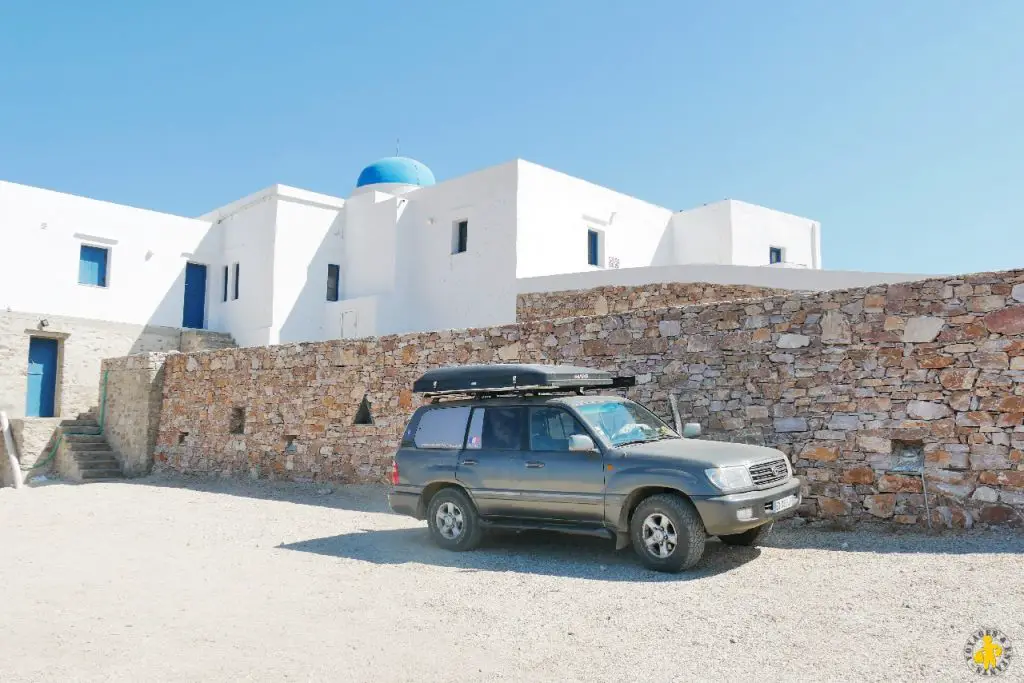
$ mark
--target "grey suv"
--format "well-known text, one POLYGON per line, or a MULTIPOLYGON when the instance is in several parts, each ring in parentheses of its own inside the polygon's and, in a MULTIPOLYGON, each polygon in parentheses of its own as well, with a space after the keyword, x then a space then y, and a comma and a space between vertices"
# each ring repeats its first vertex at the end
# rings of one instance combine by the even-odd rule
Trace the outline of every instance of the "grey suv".
POLYGON ((622 397, 590 394, 586 391, 616 385, 610 374, 584 368, 534 365, 479 365, 436 369, 416 381, 413 388, 434 401, 417 409, 407 427, 393 465, 389 504, 395 512, 426 520, 435 543, 450 550, 469 550, 477 545, 484 531, 497 528, 554 530, 616 539, 618 549, 631 543, 645 566, 660 571, 678 571, 694 566, 702 556, 707 536, 716 536, 729 545, 756 545, 779 517, 791 514, 800 502, 800 486, 785 455, 771 448, 684 438, 646 408, 622 397))

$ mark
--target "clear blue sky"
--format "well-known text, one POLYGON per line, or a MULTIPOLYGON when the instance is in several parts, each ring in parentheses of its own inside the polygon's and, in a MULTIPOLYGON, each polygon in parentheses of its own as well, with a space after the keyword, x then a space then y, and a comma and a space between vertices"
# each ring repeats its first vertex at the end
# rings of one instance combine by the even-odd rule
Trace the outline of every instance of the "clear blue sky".
POLYGON ((276 182, 346 197, 363 165, 393 152, 397 136, 403 153, 423 160, 442 180, 519 156, 668 207, 681 210, 729 196, 821 220, 825 267, 920 272, 957 272, 1024 267, 1024 3, 1019 0, 905 0, 680 2, 543 1, 490 2, 195 2, 0 2, 0 179, 192 216, 276 182))

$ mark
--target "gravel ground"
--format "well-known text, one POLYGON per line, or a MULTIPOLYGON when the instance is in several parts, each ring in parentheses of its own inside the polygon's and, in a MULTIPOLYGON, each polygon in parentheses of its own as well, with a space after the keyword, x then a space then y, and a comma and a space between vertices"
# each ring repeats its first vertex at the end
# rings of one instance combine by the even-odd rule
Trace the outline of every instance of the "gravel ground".
POLYGON ((684 681, 707 680, 975 680, 960 653, 969 634, 979 626, 997 627, 1016 641, 1019 654, 1003 680, 1024 680, 1024 536, 1009 534, 934 535, 828 531, 796 526, 778 530, 761 550, 729 548, 713 541, 695 571, 673 577, 641 569, 629 550, 616 553, 608 541, 543 534, 508 534, 490 539, 476 552, 455 554, 432 547, 424 524, 388 513, 384 488, 254 483, 156 477, 125 483, 40 486, 26 491, 0 490, 0 682, 31 681, 684 681))

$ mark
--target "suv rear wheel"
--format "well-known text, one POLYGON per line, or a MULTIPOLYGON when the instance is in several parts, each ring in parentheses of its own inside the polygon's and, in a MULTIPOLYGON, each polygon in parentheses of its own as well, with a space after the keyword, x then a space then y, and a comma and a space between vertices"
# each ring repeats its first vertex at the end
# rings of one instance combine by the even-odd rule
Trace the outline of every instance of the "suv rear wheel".
POLYGON ((677 572, 694 566, 703 556, 706 537, 705 529, 698 513, 691 503, 680 496, 672 494, 657 494, 647 498, 638 505, 633 514, 630 529, 633 547, 645 566, 656 571, 677 572))
POLYGON ((432 539, 437 545, 448 550, 461 551, 470 550, 479 545, 482 533, 477 514, 473 505, 466 494, 456 488, 443 488, 432 497, 429 504, 427 519, 432 539))
POLYGON ((720 535, 719 538, 724 543, 735 546, 754 546, 758 545, 768 536, 774 525, 773 521, 738 534, 726 535, 720 535))

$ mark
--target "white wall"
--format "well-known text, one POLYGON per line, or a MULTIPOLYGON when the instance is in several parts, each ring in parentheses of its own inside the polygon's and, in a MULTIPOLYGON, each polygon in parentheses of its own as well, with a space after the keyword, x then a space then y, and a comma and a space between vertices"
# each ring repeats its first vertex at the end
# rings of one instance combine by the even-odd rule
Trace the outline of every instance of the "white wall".
POLYGON ((279 190, 276 206, 276 232, 273 250, 273 303, 271 343, 326 339, 337 336, 324 327, 324 314, 327 303, 327 278, 328 264, 342 265, 342 200, 282 186, 279 190))
POLYGON ((733 254, 732 218, 729 201, 717 202, 674 214, 671 219, 671 228, 673 235, 673 263, 678 264, 700 263, 709 264, 732 264, 733 254))
POLYGON ((343 214, 343 260, 341 272, 343 298, 357 298, 391 292, 395 290, 397 235, 397 222, 400 209, 404 210, 409 201, 379 192, 369 191, 348 199, 343 214))
POLYGON ((736 200, 729 200, 732 226, 732 263, 736 265, 758 266, 769 264, 769 251, 771 247, 783 248, 783 258, 786 263, 812 268, 820 268, 820 243, 818 239, 819 224, 813 220, 736 200))
POLYGON ((275 343, 273 322, 274 264, 274 253, 277 198, 273 192, 264 190, 220 218, 216 226, 222 240, 222 251, 216 255, 209 291, 212 302, 211 329, 230 333, 241 346, 249 346, 275 343), (229 279, 228 300, 223 302, 223 267, 228 266, 229 279), (239 298, 234 300, 234 263, 239 263, 239 298))
POLYGON ((362 338, 379 336, 377 314, 381 297, 374 296, 346 300, 341 302, 327 304, 325 312, 324 330, 329 334, 324 338, 362 338))
POLYGON ((189 259, 202 263, 216 258, 218 246, 208 234, 210 223, 7 182, 0 182, 0 308, 108 321, 181 327, 184 296, 184 265, 189 259), (109 248, 108 265, 108 287, 102 288, 78 284, 80 250, 82 243, 109 248))
POLYGON ((625 269, 610 271, 582 273, 520 279, 517 283, 519 293, 528 293, 579 290, 609 285, 631 286, 658 283, 680 282, 748 285, 802 291, 821 291, 864 287, 880 284, 918 281, 943 276, 936 274, 909 274, 779 268, 766 266, 757 267, 710 264, 693 264, 660 267, 625 269))
POLYGON ((596 270, 601 268, 588 265, 587 233, 590 228, 603 233, 603 265, 607 268, 609 256, 617 258, 622 268, 669 264, 673 259, 672 232, 668 229, 672 211, 533 163, 518 160, 519 186, 517 232, 517 278, 596 270))
MULTIPOLYGON (((397 216, 393 295, 380 297, 377 314, 377 334, 490 325, 514 320, 516 293, 516 194, 517 162, 510 162, 405 194, 394 202, 408 201, 404 207, 394 204, 393 214, 397 216), (452 255, 452 226, 459 220, 469 220, 467 252, 452 255)), ((346 239, 358 229, 347 223, 346 239)))

